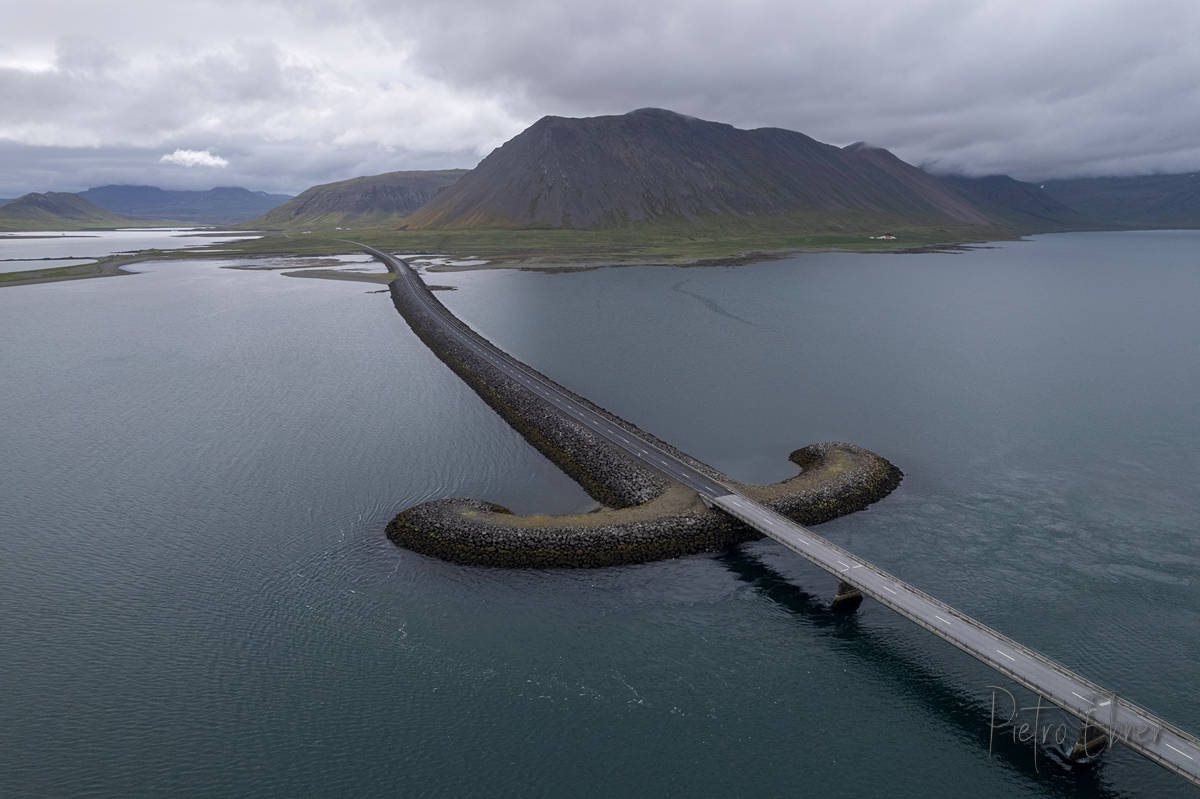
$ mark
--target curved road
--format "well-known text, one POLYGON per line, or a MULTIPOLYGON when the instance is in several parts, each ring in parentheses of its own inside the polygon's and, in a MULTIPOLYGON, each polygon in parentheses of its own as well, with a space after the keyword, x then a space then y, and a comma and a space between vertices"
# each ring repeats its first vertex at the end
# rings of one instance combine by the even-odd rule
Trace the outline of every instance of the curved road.
POLYGON ((649 466, 695 490, 710 507, 719 508, 974 657, 1094 727, 1100 727, 1109 734, 1109 746, 1119 740, 1165 768, 1200 786, 1200 740, 966 615, 710 477, 628 429, 618 426, 525 364, 503 352, 459 320, 435 298, 415 271, 404 260, 363 244, 353 242, 386 264, 397 277, 391 284, 392 290, 410 291, 460 342, 536 395, 649 466))

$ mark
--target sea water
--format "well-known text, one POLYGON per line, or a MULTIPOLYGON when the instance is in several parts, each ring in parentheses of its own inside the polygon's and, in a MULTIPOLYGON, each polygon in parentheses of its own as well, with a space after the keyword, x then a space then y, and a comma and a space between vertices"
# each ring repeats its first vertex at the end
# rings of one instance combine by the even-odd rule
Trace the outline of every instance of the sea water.
MULTIPOLYGON (((223 269, 214 262, 140 264, 137 276, 0 289, 0 543, 0 796, 265 795, 495 796, 730 795, 1046 796, 1191 795, 1186 783, 1118 746, 1094 769, 1068 771, 1006 724, 1005 691, 1032 707, 1035 697, 869 599, 852 615, 831 614, 832 578, 770 541, 660 563, 584 571, 492 570, 447 564, 393 547, 382 530, 398 510, 440 496, 482 497, 521 512, 577 513, 593 502, 501 421, 414 337, 375 286, 223 269)), ((1200 232, 1057 234, 950 255, 810 254, 738 267, 627 267, 554 275, 509 270, 437 273, 441 300, 487 337, 567 386, 744 482, 772 482, 795 473, 786 454, 817 440, 853 441, 892 459, 907 475, 899 490, 868 510, 818 527, 819 533, 1190 731, 1200 730, 1198 548, 1200 347, 1200 232)), ((1041 715, 1051 745, 1062 716, 1041 715)))

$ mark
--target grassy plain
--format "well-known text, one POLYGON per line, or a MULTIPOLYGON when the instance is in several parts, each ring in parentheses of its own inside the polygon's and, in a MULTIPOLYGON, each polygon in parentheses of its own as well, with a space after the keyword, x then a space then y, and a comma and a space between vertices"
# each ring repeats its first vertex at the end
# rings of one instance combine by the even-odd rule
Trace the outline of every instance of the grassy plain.
POLYGON ((899 251, 950 244, 1011 238, 1014 234, 1001 228, 914 223, 911 219, 891 219, 875 216, 805 214, 788 216, 665 221, 647 224, 585 230, 565 229, 477 229, 409 230, 396 226, 354 229, 327 228, 301 232, 265 231, 263 238, 185 250, 150 250, 102 259, 95 263, 0 274, 1 286, 124 274, 120 267, 140 261, 209 258, 233 258, 290 255, 328 255, 353 251, 352 240, 397 253, 432 253, 463 258, 485 258, 491 267, 554 268, 605 265, 716 263, 746 262, 802 250, 899 251), (886 233, 895 239, 871 238, 886 233))
POLYGON ((657 222, 649 224, 583 230, 567 229, 474 229, 410 230, 394 227, 368 228, 352 230, 316 229, 307 232, 269 233, 261 239, 224 245, 222 249, 244 255, 289 253, 318 254, 345 251, 344 240, 350 239, 395 252, 427 252, 463 257, 476 257, 503 262, 524 261, 585 262, 674 263, 719 259, 739 259, 754 255, 801 249, 891 250, 967 241, 994 240, 1012 235, 1003 230, 973 226, 921 225, 905 220, 843 215, 805 215, 780 217, 657 222), (895 235, 895 240, 871 239, 884 233, 895 235))

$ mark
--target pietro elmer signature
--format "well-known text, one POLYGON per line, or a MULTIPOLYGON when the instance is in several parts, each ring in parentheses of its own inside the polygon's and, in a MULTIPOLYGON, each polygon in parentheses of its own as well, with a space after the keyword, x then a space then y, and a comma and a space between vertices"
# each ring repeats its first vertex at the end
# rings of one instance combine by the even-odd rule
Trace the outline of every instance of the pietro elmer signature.
MULTIPOLYGON (((997 730, 1001 730, 1015 743, 1031 743, 1035 770, 1037 770, 1037 754, 1039 745, 1053 745, 1065 750, 1068 742, 1073 740, 1072 731, 1076 724, 1067 720, 1049 720, 1042 715, 1059 709, 1056 705, 1044 703, 1040 694, 1034 706, 1020 706, 1012 692, 1000 686, 988 685, 991 692, 991 711, 989 723, 989 758, 997 730)), ((1090 708, 1082 724, 1097 731, 1094 739, 1080 741, 1083 745, 1082 755, 1086 758, 1095 757, 1118 741, 1135 741, 1146 744, 1156 742, 1162 731, 1151 723, 1114 726, 1093 714, 1100 706, 1090 708)), ((1109 696, 1101 705, 1108 706, 1117 699, 1109 696)))

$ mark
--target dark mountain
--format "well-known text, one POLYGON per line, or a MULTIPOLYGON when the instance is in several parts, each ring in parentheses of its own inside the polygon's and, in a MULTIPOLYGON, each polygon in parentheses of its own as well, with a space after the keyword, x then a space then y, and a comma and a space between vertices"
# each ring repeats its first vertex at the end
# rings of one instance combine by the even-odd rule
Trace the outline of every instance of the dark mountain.
POLYGON ((1016 180, 1006 175, 996 175, 976 178, 948 175, 940 178, 955 188, 978 209, 1005 226, 1023 232, 1049 232, 1086 227, 1090 222, 1075 209, 1063 204, 1037 185, 1016 180))
POLYGON ((0 230, 42 230, 119 227, 140 225, 147 221, 114 213, 73 193, 31 193, 0 205, 0 230))
POLYGON ((842 149, 795 132, 772 128, 743 130, 658 109, 643 109, 625 115, 577 119, 547 116, 493 152, 475 168, 408 218, 409 228, 509 227, 603 227, 657 220, 693 220, 714 215, 735 216, 783 215, 802 212, 944 224, 989 226, 992 222, 963 196, 934 177, 884 151, 858 144, 842 149))
POLYGON ((1200 173, 1127 177, 1082 178, 1046 181, 1042 184, 1047 195, 1077 210, 1084 216, 1107 224, 1131 227, 1200 227, 1200 173))
POLYGON ((219 187, 204 191, 166 190, 151 186, 111 185, 86 190, 79 195, 96 204, 115 212, 148 219, 165 219, 203 225, 228 225, 246 221, 263 213, 290 199, 289 195, 269 194, 237 187, 219 187))
POLYGON ((399 171, 315 186, 251 222, 245 226, 277 229, 384 226, 398 222, 429 201, 442 189, 455 183, 467 170, 456 169, 436 171, 399 171))

